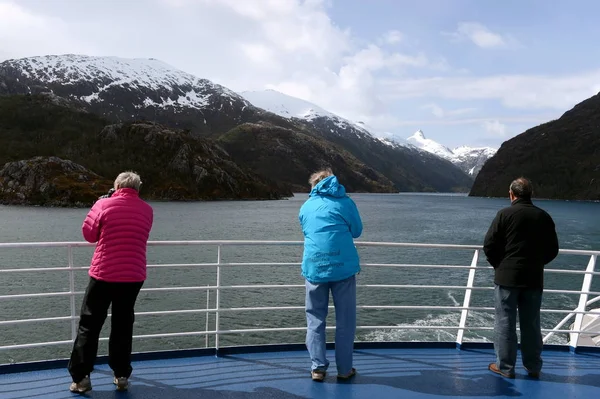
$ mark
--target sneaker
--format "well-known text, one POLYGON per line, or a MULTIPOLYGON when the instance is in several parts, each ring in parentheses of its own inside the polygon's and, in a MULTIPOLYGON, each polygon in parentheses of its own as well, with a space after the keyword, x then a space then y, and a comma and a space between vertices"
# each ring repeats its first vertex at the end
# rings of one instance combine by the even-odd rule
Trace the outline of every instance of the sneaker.
POLYGON ((312 370, 311 373, 311 377, 313 381, 321 382, 325 379, 326 373, 325 371, 321 370, 312 370))
POLYGON ((506 378, 513 379, 515 378, 515 375, 513 373, 512 375, 501 371, 498 367, 496 363, 490 363, 488 367, 489 370, 506 378))
POLYGON ((126 377, 114 377, 113 384, 116 385, 116 389, 119 391, 124 391, 128 389, 128 378, 126 377))
POLYGON ((339 379, 343 380, 347 380, 355 376, 356 372, 356 369, 354 368, 352 368, 350 372, 346 374, 342 375, 338 374, 337 377, 339 379))
POLYGON ((73 382, 70 386, 69 390, 74 393, 77 393, 82 394, 88 391, 92 390, 92 388, 91 381, 89 376, 85 376, 81 381, 77 382, 73 382))

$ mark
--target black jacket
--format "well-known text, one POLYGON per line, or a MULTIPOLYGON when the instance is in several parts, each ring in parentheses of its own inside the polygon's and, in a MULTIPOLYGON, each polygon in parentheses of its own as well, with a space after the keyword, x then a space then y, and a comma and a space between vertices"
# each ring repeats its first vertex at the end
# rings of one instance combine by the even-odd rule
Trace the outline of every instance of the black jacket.
POLYGON ((544 266, 553 260, 558 255, 558 240, 553 220, 548 213, 537 207, 529 200, 517 199, 511 205, 499 211, 492 223, 485 237, 484 249, 488 262, 495 268, 495 284, 508 287, 543 288, 543 274, 544 266))

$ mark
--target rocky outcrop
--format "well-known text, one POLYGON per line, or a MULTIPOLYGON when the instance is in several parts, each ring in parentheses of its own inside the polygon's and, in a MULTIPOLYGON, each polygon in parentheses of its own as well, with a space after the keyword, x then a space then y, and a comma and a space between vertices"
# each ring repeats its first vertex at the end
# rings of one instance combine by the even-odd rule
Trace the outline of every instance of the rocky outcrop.
POLYGON ((0 203, 5 204, 52 206, 61 207, 88 207, 111 187, 112 183, 93 172, 74 162, 56 157, 44 157, 40 156, 29 159, 6 163, 0 171, 0 203))
POLYGON ((586 200, 600 200, 600 95, 596 95, 577 105, 558 119, 533 128, 505 142, 494 156, 487 161, 479 173, 470 192, 470 196, 507 197, 510 182, 521 175, 530 178, 534 185, 534 195, 538 198, 586 200))

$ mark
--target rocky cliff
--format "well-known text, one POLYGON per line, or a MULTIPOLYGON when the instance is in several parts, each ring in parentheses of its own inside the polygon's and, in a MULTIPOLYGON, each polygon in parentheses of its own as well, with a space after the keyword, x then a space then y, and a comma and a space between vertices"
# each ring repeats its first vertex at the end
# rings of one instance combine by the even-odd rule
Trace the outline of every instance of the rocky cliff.
POLYGON ((479 173, 470 192, 470 196, 507 197, 510 182, 516 177, 523 176, 530 178, 534 185, 534 195, 539 198, 588 200, 600 200, 600 96, 596 95, 577 105, 558 119, 533 128, 505 142, 494 156, 487 161, 479 173))
POLYGON ((100 195, 104 194, 112 186, 112 182, 76 163, 56 157, 41 157, 6 163, 0 171, 0 203, 9 204, 51 206, 91 206, 100 195))

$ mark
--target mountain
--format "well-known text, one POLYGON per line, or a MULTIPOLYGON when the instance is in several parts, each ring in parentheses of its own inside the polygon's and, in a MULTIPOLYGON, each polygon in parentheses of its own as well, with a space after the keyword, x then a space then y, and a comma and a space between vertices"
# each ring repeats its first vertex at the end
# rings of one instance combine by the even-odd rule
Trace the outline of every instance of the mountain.
MULTIPOLYGON (((65 162, 72 162, 111 182, 121 171, 133 169, 141 174, 144 183, 141 195, 148 199, 173 200, 228 199, 276 199, 292 195, 288 188, 266 179, 239 165, 219 146, 210 140, 195 136, 185 131, 169 128, 150 122, 133 122, 114 124, 99 116, 62 105, 62 101, 48 95, 0 96, 0 165, 7 164, 5 179, 12 176, 13 184, 22 184, 19 176, 31 169, 15 175, 12 171, 21 166, 22 162, 37 156, 59 158, 65 162)), ((66 189, 70 184, 80 184, 73 178, 75 174, 57 186, 66 189)), ((29 197, 35 192, 40 193, 35 187, 44 187, 33 185, 29 197)), ((20 198, 26 204, 32 198, 20 198)), ((42 165, 48 160, 40 160, 42 165)), ((58 198, 63 194, 57 192, 58 198)))
POLYGON ((192 130, 207 135, 219 130, 224 132, 248 119, 257 119, 260 112, 240 96, 226 88, 176 69, 156 59, 128 59, 113 57, 94 57, 79 55, 51 55, 0 62, 0 95, 15 94, 37 94, 50 91, 55 95, 69 100, 76 105, 114 121, 145 120, 168 124, 173 127, 192 130))
POLYGON ((380 172, 395 184, 397 191, 463 191, 472 184, 471 179, 453 164, 407 144, 390 143, 375 137, 362 122, 352 122, 309 102, 272 90, 242 92, 243 97, 256 106, 276 114, 304 128, 307 133, 335 144, 349 153, 365 164, 380 172))
MULTIPOLYGON (((450 163, 412 148, 394 148, 383 143, 358 124, 351 123, 318 107, 312 107, 312 111, 298 114, 297 106, 288 104, 289 97, 285 101, 286 108, 275 109, 256 98, 251 101, 222 86, 181 71, 155 59, 125 59, 113 57, 91 57, 79 55, 62 55, 27 58, 0 63, 0 95, 52 93, 55 98, 69 103, 70 107, 99 115, 114 123, 130 122, 143 120, 186 131, 194 137, 206 137, 216 140, 240 126, 248 124, 255 126, 275 126, 297 137, 286 142, 293 154, 301 152, 306 135, 314 138, 322 148, 327 147, 353 156, 357 161, 345 159, 346 165, 338 158, 331 158, 332 164, 327 165, 336 170, 358 162, 392 182, 391 191, 467 191, 472 183, 468 176, 450 163)), ((283 172, 272 169, 266 157, 265 163, 249 162, 251 172, 260 173, 273 180, 283 172)), ((254 150, 269 154, 280 146, 277 139, 263 136, 255 142, 259 147, 254 150)), ((361 191, 379 190, 388 184, 381 180, 381 184, 365 176, 361 184, 356 180, 355 189, 361 191)), ((284 181, 297 181, 291 171, 284 181)))
POLYGON ((596 95, 580 103, 556 120, 534 127, 503 143, 498 151, 483 167, 477 177, 470 192, 470 196, 506 197, 511 180, 524 175, 532 180, 534 187, 534 195, 539 198, 583 200, 600 200, 600 95, 596 95))
POLYGON ((335 172, 349 192, 395 192, 394 184, 381 173, 364 164, 351 154, 336 147, 328 142, 316 138, 308 134, 303 134, 275 125, 265 123, 255 124, 248 123, 236 127, 219 138, 219 144, 225 148, 230 155, 262 174, 268 174, 277 181, 290 185, 295 192, 304 192, 309 191, 308 176, 317 169, 336 164, 335 172), (264 147, 269 147, 270 151, 264 151, 264 147), (277 145, 270 145, 275 140, 277 145))
POLYGON ((425 137, 424 133, 419 130, 407 139, 408 143, 416 147, 448 160, 457 166, 466 173, 474 177, 478 174, 485 162, 495 154, 497 150, 489 147, 476 148, 465 146, 458 147, 452 150, 445 146, 425 137))

